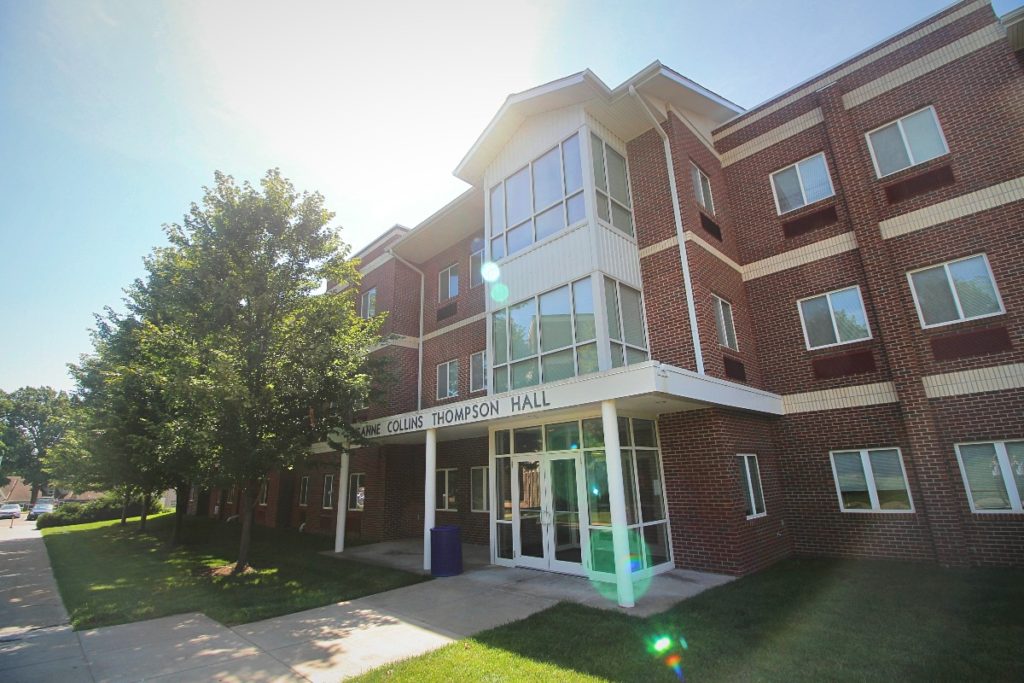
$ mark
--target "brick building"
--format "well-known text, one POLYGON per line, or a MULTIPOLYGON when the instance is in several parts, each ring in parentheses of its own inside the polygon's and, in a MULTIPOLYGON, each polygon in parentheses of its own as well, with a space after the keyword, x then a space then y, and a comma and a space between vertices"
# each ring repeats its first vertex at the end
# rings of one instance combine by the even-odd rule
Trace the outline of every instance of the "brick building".
MULTIPOLYGON (((311 469, 270 477, 262 520, 328 532, 379 540, 422 536, 433 524, 459 524, 467 541, 489 545, 493 564, 596 575, 617 581, 621 604, 632 604, 632 581, 675 567, 744 574, 794 553, 921 560, 953 565, 1024 564, 1024 274, 1024 65, 1020 24, 997 19, 986 0, 962 1, 748 112, 657 62, 613 89, 587 71, 510 96, 454 172, 472 188, 412 230, 395 226, 361 252, 361 311, 387 315, 380 355, 388 357, 395 380, 384 399, 366 408, 359 428, 374 444, 338 454, 325 444, 311 469)), ((199 502, 223 515, 231 496, 199 502)))

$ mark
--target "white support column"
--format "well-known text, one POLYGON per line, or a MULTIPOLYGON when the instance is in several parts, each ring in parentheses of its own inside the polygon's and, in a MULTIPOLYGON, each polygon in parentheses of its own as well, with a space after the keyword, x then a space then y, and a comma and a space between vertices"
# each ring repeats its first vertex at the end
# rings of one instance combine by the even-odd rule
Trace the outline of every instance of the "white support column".
POLYGON ((431 528, 435 526, 436 492, 436 442, 437 436, 436 429, 426 429, 425 462, 424 505, 424 532, 423 536, 424 544, 424 570, 431 571, 431 528))
POLYGON ((350 457, 347 448, 342 447, 341 451, 339 479, 339 496, 337 513, 334 550, 339 553, 344 551, 345 532, 348 500, 349 477, 350 457))
POLYGON ((608 484, 618 601, 620 607, 633 607, 635 603, 630 562, 623 472, 617 418, 617 411, 614 401, 602 401, 602 416, 608 484))

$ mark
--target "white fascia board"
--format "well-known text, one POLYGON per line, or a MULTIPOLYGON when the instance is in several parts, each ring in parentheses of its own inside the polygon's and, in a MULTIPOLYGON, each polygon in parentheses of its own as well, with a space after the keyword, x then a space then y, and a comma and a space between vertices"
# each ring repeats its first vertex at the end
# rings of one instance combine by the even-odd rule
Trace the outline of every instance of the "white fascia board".
POLYGON ((746 385, 697 373, 669 365, 661 365, 658 374, 658 391, 668 394, 709 404, 709 406, 722 406, 776 415, 784 415, 781 396, 746 385))
POLYGON ((376 238, 368 245, 364 247, 354 254, 352 258, 361 258, 361 255, 367 253, 380 246, 392 236, 396 234, 400 234, 404 235, 409 233, 410 229, 399 224, 396 224, 376 238))

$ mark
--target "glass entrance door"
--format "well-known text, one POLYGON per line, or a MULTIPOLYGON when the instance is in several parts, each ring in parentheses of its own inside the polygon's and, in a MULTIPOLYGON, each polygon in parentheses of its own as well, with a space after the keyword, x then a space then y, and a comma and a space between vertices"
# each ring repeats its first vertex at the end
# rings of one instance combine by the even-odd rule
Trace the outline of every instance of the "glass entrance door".
POLYGON ((582 457, 578 454, 544 454, 514 458, 513 495, 514 559, 518 565, 575 574, 583 574, 587 537, 586 510, 580 504, 585 498, 585 484, 582 457))

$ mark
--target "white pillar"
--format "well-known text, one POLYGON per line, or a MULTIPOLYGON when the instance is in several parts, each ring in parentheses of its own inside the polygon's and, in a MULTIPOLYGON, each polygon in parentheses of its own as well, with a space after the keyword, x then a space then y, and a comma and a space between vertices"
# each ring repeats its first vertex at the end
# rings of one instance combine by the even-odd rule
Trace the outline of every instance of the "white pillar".
POLYGON ((345 532, 347 512, 350 458, 347 448, 342 448, 339 478, 339 495, 335 536, 335 552, 343 552, 344 548, 345 532))
POLYGON ((614 401, 602 401, 602 416, 611 517, 618 604, 623 607, 633 607, 635 603, 630 563, 624 484, 616 407, 614 401))
POLYGON ((431 528, 435 526, 436 492, 436 440, 437 436, 436 429, 426 429, 425 462, 424 507, 424 546, 423 550, 424 556, 424 570, 431 571, 431 528))

